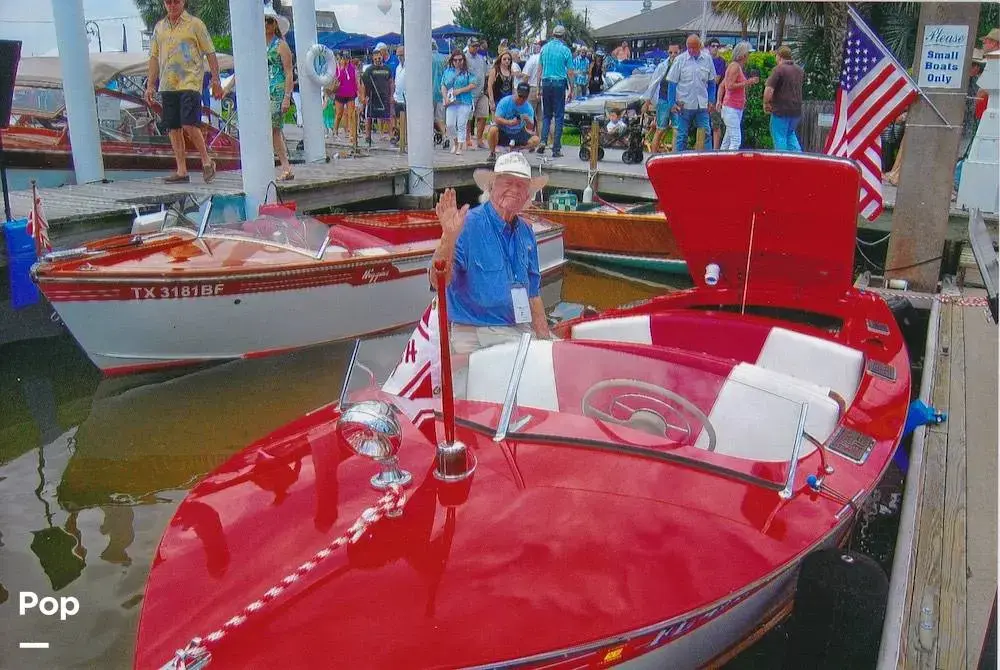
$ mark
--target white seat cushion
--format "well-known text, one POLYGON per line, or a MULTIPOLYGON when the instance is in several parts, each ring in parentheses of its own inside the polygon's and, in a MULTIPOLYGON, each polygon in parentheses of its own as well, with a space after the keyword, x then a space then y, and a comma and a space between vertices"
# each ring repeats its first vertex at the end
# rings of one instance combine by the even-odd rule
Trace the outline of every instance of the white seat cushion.
MULTIPOLYGON (((838 426, 840 409, 837 403, 827 395, 828 391, 821 387, 752 365, 744 363, 734 367, 719 393, 708 419, 717 433, 715 452, 758 461, 785 461, 790 460, 795 441, 799 413, 797 403, 807 403, 805 432, 824 443, 838 426)), ((707 449, 709 442, 707 431, 703 429, 694 446, 707 449)), ((811 453, 815 448, 812 442, 805 440, 800 450, 800 457, 811 453)))
POLYGON ((576 324, 571 331, 572 339, 583 340, 599 340, 645 344, 652 344, 649 316, 630 316, 617 318, 601 319, 576 324))
MULTIPOLYGON (((518 349, 518 342, 497 345, 471 353, 469 361, 466 398, 471 400, 503 404, 518 349)), ((551 411, 559 411, 552 352, 553 341, 536 340, 531 342, 517 394, 517 405, 524 407, 529 407, 551 411)))
POLYGON ((826 340, 781 328, 772 328, 756 361, 759 367, 811 382, 822 387, 828 387, 844 398, 848 406, 852 403, 860 384, 864 369, 864 356, 860 351, 826 340))

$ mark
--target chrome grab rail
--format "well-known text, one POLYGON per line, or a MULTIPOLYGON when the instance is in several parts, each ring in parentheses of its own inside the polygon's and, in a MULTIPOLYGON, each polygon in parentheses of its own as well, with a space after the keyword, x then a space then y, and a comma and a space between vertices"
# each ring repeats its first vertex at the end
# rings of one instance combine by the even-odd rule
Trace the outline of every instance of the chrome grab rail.
POLYGON ((531 332, 522 333, 507 389, 505 399, 497 429, 493 438, 493 442, 500 442, 506 437, 521 377, 532 338, 531 332))
POLYGON ((784 488, 779 493, 779 497, 783 499, 789 499, 792 495, 799 456, 805 434, 805 424, 808 407, 808 403, 800 403, 800 411, 798 422, 797 434, 790 461, 788 474, 784 488))

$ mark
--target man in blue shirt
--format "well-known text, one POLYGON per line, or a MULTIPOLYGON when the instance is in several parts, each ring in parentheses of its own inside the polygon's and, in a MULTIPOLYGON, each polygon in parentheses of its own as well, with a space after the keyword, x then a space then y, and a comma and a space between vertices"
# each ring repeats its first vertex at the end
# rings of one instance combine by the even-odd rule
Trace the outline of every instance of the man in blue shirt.
POLYGON ((490 150, 488 161, 496 161, 496 146, 512 146, 516 148, 526 147, 533 150, 539 142, 539 138, 528 131, 534 130, 535 123, 533 106, 528 102, 530 87, 527 82, 519 82, 514 95, 505 96, 497 104, 494 117, 494 125, 487 130, 487 140, 490 150))
MULTIPOLYGON (((539 338, 551 338, 540 292, 540 275, 537 245, 531 225, 519 216, 533 194, 547 182, 547 176, 532 178, 530 164, 521 152, 512 152, 499 157, 493 170, 478 170, 473 174, 477 183, 489 197, 487 202, 470 210, 468 204, 458 209, 454 189, 446 189, 436 208, 442 229, 442 235, 433 260, 446 262, 447 304, 451 330, 451 349, 458 355, 468 354, 476 349, 505 341, 517 341, 523 332, 532 332, 539 338)), ((436 285, 436 275, 431 271, 431 282, 436 285)))
POLYGON ((565 111, 565 105, 569 92, 568 85, 574 75, 572 68, 572 53, 562 40, 565 35, 565 27, 558 24, 553 30, 553 39, 549 40, 542 49, 539 60, 541 71, 542 103, 542 114, 541 141, 536 152, 542 154, 545 150, 545 146, 553 116, 555 120, 555 127, 552 154, 553 158, 562 156, 561 149, 561 140, 565 111))

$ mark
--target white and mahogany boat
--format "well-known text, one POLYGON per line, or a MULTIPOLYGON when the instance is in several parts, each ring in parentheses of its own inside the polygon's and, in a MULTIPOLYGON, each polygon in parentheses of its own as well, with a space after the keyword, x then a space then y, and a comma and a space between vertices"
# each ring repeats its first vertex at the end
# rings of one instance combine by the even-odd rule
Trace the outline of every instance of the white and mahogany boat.
POLYGON ((309 668, 331 664, 349 669, 442 668, 691 668, 720 665, 789 612, 798 568, 810 553, 842 544, 899 445, 910 396, 909 360, 901 334, 885 301, 851 286, 859 172, 851 162, 815 156, 728 152, 651 158, 647 169, 691 268, 719 267, 695 273, 695 287, 632 307, 563 323, 559 340, 511 342, 473 352, 453 389, 445 336, 441 349, 443 393, 435 408, 433 441, 398 412, 414 403, 375 386, 307 414, 236 454, 191 491, 162 537, 145 591, 134 667, 309 668), (704 190, 721 181, 734 189, 705 226, 704 190), (279 501, 265 485, 276 476, 288 483, 279 501), (671 190, 690 197, 665 199, 668 174, 671 190))
MULTIPOLYGON (((247 222, 221 201, 201 206, 198 214, 169 210, 158 232, 105 238, 75 249, 48 253, 32 271, 40 289, 93 362, 105 373, 111 375, 184 364, 266 355, 301 347, 387 331, 416 322, 428 301, 427 269, 441 231, 434 211, 387 212, 312 217, 296 214, 293 205, 266 205, 257 218, 247 222)), ((536 217, 528 217, 535 230, 542 274, 556 271, 563 264, 562 227, 536 217)))

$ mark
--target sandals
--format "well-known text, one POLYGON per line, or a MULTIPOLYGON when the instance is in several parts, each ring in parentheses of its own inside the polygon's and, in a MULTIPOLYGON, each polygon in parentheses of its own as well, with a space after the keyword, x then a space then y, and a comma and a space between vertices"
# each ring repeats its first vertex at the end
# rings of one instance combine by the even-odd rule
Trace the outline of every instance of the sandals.
POLYGON ((214 161, 203 166, 202 172, 205 183, 209 183, 215 178, 216 174, 216 167, 214 161))
POLYGON ((289 181, 294 179, 294 174, 291 169, 284 171, 281 175, 277 177, 277 181, 289 181))
POLYGON ((180 175, 176 173, 173 173, 164 177, 163 178, 163 183, 190 183, 190 178, 188 174, 180 175))

